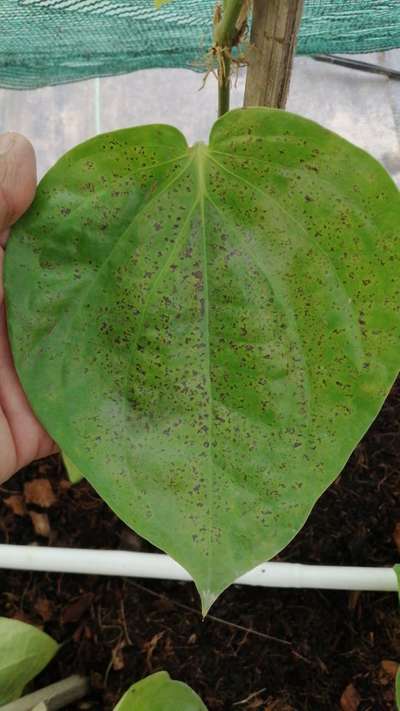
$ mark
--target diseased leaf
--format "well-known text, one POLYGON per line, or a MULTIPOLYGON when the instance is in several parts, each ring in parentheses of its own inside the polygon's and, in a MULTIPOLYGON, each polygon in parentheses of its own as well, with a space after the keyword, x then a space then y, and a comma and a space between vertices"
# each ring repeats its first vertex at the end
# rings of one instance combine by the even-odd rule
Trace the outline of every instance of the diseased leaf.
POLYGON ((21 695, 26 684, 36 676, 49 662, 57 652, 58 645, 51 637, 32 626, 19 621, 0 617, 0 706, 16 700, 21 695))
POLYGON ((99 136, 68 152, 42 180, 33 206, 14 229, 6 253, 6 291, 11 341, 18 373, 37 415, 69 458, 125 522, 180 562, 194 576, 206 611, 219 593, 239 575, 281 550, 301 528, 317 498, 336 477, 377 413, 397 373, 400 353, 399 258, 400 201, 397 189, 383 168, 369 155, 311 121, 286 112, 261 108, 233 111, 217 121, 211 133, 209 146, 197 144, 190 149, 180 131, 168 126, 142 126, 99 136))
POLYGON ((149 676, 135 684, 126 692, 113 711, 208 711, 201 700, 190 687, 181 682, 172 680, 167 673, 163 671, 149 676))

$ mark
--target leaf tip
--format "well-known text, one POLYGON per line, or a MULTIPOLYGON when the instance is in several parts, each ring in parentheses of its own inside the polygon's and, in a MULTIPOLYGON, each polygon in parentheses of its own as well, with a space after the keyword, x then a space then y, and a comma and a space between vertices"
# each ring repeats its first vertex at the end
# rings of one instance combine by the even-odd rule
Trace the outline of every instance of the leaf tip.
POLYGON ((204 620, 208 613, 211 607, 218 598, 219 594, 208 590, 200 591, 201 604, 203 620, 204 620))

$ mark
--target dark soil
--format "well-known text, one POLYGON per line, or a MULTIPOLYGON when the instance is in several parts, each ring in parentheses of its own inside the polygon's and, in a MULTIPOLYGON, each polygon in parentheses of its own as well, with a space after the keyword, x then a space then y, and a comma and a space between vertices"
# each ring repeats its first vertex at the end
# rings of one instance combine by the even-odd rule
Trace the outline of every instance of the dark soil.
MULTIPOLYGON (((192 584, 67 575, 2 571, 0 582, 0 615, 19 618, 42 627, 64 645, 54 660, 35 682, 35 689, 78 671, 90 675, 92 691, 88 699, 73 708, 110 710, 130 683, 163 668, 173 677, 189 683, 201 696, 211 711, 391 711, 395 708, 393 688, 393 661, 400 661, 400 622, 396 595, 297 590, 273 590, 234 586, 224 593, 212 610, 212 616, 202 623, 197 595, 192 584)), ((305 527, 278 558, 286 561, 330 564, 388 566, 399 560, 400 534, 400 386, 393 390, 381 414, 355 452, 343 473, 318 502, 305 527)), ((24 483, 35 478, 49 478, 57 500, 46 510, 18 499, 27 509, 14 514, 9 504, 0 503, 0 540, 8 543, 149 550, 149 546, 129 531, 113 514, 85 481, 71 488, 58 457, 28 467, 1 488, 3 501, 13 494, 24 495, 24 483), (48 516, 50 529, 48 538, 35 534, 31 514, 37 511, 48 516)))

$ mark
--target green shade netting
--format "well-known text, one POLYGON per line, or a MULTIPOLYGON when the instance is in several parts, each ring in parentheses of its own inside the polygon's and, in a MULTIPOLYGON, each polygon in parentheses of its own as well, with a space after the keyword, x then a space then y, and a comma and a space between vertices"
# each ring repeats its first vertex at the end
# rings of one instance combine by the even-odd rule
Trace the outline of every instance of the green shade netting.
MULTIPOLYGON (((117 74, 150 67, 179 67, 203 69, 202 59, 211 42, 210 29, 215 0, 175 0, 156 11, 153 0, 0 0, 0 86, 21 89, 68 82, 97 76, 117 74)), ((400 47, 400 0, 306 0, 298 44, 298 52, 302 54, 345 52, 366 52, 400 47)))

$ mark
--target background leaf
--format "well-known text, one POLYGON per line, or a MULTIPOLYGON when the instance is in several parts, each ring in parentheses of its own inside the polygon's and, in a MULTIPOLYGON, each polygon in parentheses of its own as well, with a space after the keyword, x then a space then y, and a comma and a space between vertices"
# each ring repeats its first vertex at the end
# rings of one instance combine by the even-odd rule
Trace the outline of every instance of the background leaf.
POLYGON ((61 448, 124 521, 190 570, 201 593, 204 611, 234 578, 280 551, 300 529, 318 497, 335 478, 379 410, 397 372, 400 352, 399 265, 400 200, 397 189, 382 167, 367 154, 314 123, 290 113, 260 108, 230 112, 215 123, 208 147, 200 143, 189 149, 180 131, 168 126, 144 126, 99 136, 75 148, 63 157, 41 182, 33 206, 15 228, 7 248, 5 280, 10 334, 17 369, 34 409, 61 448))
POLYGON ((172 680, 166 672, 158 672, 140 681, 132 686, 124 695, 113 711, 207 711, 206 707, 198 696, 185 684, 181 682, 172 680))
POLYGON ((58 645, 51 637, 32 626, 19 621, 0 617, 0 706, 16 700, 21 695, 26 684, 36 676, 49 662, 57 652, 58 645))
POLYGON ((399 602, 400 600, 400 564, 396 564, 393 568, 397 578, 398 586, 399 602))
MULTIPOLYGON (((400 711, 400 666, 396 674, 395 689, 395 698, 398 711, 400 711)), ((394 565, 394 571, 397 577, 398 585, 398 590, 399 598, 400 600, 400 564, 394 565)))

